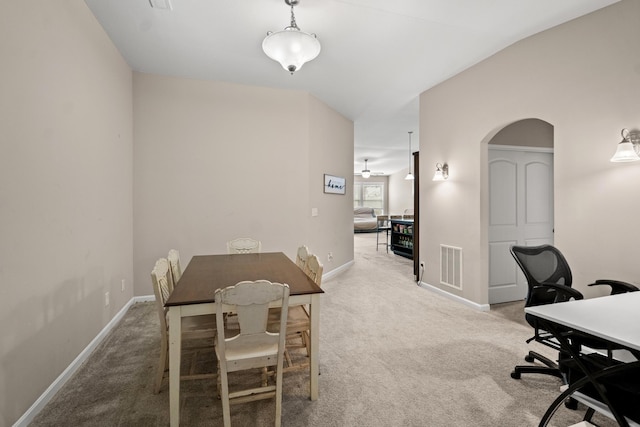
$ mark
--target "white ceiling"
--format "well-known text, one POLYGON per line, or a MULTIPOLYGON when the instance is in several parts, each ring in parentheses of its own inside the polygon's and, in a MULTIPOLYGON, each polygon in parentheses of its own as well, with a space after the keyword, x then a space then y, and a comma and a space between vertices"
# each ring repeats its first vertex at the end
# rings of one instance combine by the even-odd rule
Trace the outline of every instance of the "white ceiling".
POLYGON ((364 169, 364 159, 369 158, 368 167, 372 172, 395 173, 409 165, 409 131, 413 131, 412 140, 413 152, 418 148, 418 96, 422 92, 523 38, 614 3, 619 0, 302 0, 295 9, 296 21, 301 30, 316 34, 322 46, 321 54, 292 76, 262 52, 261 45, 267 31, 278 31, 289 25, 290 10, 283 0, 171 0, 172 10, 152 8, 149 0, 84 0, 130 66, 140 72, 308 91, 354 122, 355 126, 354 172, 364 169))

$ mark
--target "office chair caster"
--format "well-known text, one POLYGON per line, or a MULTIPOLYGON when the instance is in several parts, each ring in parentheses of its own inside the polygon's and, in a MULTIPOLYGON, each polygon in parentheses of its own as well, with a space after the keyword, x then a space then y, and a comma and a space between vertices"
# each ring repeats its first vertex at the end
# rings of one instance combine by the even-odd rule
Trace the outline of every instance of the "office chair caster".
POLYGON ((578 401, 575 399, 571 397, 570 397, 566 399, 564 403, 565 407, 572 410, 577 410, 578 406, 578 401))
POLYGON ((510 378, 516 379, 520 379, 521 377, 521 373, 516 371, 512 371, 514 372, 511 372, 510 376, 512 377, 510 378))
POLYGON ((533 363, 535 360, 535 359, 532 355, 528 354, 524 357, 525 362, 533 363))

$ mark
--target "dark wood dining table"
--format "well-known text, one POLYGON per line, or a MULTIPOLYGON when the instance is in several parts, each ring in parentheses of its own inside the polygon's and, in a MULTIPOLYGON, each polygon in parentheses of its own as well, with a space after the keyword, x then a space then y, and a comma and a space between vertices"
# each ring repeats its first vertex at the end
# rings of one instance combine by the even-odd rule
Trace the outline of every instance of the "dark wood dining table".
POLYGON ((215 313, 214 295, 217 289, 237 284, 242 281, 268 280, 272 282, 289 284, 290 290, 289 305, 308 305, 310 316, 310 400, 318 400, 318 390, 319 360, 318 362, 320 296, 324 291, 312 280, 292 261, 282 252, 270 253, 219 255, 206 255, 194 256, 189 263, 166 303, 169 314, 169 366, 170 422, 173 427, 179 426, 180 390, 181 322, 182 317, 215 313))

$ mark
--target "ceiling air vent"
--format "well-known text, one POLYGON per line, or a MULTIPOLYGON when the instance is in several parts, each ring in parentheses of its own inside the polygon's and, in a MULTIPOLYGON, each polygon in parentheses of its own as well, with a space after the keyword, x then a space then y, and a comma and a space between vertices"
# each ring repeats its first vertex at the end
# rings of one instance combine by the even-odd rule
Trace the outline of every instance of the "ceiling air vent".
POLYGON ((149 0, 150 4, 153 8, 165 10, 172 10, 172 6, 170 0, 149 0))

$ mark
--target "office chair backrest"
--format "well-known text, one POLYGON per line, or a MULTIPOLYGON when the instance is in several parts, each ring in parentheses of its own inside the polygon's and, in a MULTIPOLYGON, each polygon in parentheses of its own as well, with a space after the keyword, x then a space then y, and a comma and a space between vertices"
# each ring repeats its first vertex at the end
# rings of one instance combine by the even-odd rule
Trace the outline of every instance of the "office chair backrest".
POLYGON ((559 250, 553 246, 545 244, 537 246, 512 246, 510 251, 526 278, 528 286, 527 296, 525 306, 531 306, 540 305, 553 303, 556 298, 556 292, 549 289, 539 290, 533 289, 543 283, 550 283, 572 287, 572 276, 570 268, 565 258, 559 250))

